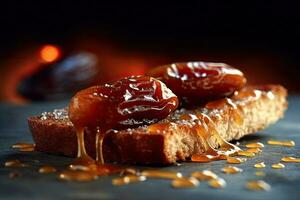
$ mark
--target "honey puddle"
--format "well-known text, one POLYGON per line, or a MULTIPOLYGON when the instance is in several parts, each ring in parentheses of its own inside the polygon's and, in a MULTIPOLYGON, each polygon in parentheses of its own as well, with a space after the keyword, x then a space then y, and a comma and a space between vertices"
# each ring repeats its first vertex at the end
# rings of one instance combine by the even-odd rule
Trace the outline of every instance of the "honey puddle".
POLYGON ((281 141, 273 140, 269 140, 267 143, 271 145, 276 145, 280 146, 293 147, 295 146, 295 142, 293 141, 281 141))
POLYGON ((300 163, 300 158, 290 157, 284 157, 280 160, 284 162, 285 162, 300 163))
POLYGON ((271 186, 267 183, 261 180, 257 181, 248 181, 246 184, 246 188, 250 190, 262 190, 269 191, 271 188, 271 186))

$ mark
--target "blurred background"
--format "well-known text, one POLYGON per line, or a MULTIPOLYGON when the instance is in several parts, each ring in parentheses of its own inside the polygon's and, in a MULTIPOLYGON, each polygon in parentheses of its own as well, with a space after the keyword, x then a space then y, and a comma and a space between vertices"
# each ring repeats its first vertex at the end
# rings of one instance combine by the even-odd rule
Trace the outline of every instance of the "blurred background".
POLYGON ((125 76, 142 74, 149 68, 174 62, 197 61, 224 62, 240 69, 245 73, 250 84, 278 83, 287 87, 290 93, 300 93, 299 63, 298 59, 300 51, 300 21, 299 6, 295 3, 289 3, 285 1, 247 1, 230 2, 214 0, 196 3, 146 3, 142 1, 133 3, 125 1, 121 3, 111 3, 99 1, 84 1, 80 2, 70 1, 4 1, 0 3, 0 101, 22 104, 38 101, 54 101, 68 99, 78 90, 94 84, 99 84, 125 76))

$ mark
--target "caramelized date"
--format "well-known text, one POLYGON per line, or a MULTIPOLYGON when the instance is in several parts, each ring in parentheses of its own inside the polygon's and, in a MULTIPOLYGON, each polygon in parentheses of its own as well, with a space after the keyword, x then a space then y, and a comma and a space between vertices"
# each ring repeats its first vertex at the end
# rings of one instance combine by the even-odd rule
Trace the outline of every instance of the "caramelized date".
POLYGON ((147 75, 154 77, 160 80, 166 84, 174 93, 186 103, 195 104, 204 103, 210 100, 219 98, 231 95, 234 91, 238 90, 244 86, 246 82, 246 80, 242 72, 223 63, 195 62, 190 62, 186 63, 176 63, 168 65, 161 66, 149 71, 147 75))
POLYGON ((146 76, 137 76, 135 77, 128 77, 117 81, 110 84, 106 84, 101 86, 96 86, 88 88, 77 93, 72 99, 69 106, 69 116, 75 127, 98 127, 103 131, 113 128, 118 129, 153 123, 165 118, 178 107, 178 100, 171 90, 166 87, 165 84, 154 78, 146 76))

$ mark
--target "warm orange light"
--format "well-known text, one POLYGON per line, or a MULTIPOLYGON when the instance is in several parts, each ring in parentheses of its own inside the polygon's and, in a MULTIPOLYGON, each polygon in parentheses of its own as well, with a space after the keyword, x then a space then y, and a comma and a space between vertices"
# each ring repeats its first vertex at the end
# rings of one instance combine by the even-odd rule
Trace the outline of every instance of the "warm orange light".
POLYGON ((57 60, 60 55, 60 51, 58 47, 51 45, 45 45, 45 47, 44 45, 40 51, 40 56, 43 61, 48 62, 52 62, 56 60, 57 60))

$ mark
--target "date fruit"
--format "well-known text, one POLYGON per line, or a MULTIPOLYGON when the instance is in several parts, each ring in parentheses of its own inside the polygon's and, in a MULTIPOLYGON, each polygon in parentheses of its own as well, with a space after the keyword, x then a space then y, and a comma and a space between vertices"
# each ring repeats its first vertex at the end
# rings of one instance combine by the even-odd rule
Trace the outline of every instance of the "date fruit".
POLYGON ((160 80, 166 84, 183 102, 192 105, 208 102, 207 101, 232 95, 234 91, 241 89, 246 83, 246 79, 242 72, 226 64, 222 63, 198 62, 189 62, 185 63, 176 63, 162 66, 152 69, 146 75, 154 77, 160 80))
POLYGON ((154 123, 165 118, 173 111, 177 108, 178 104, 177 96, 160 81, 154 78, 146 76, 132 76, 107 84, 100 86, 94 86, 83 90, 77 93, 71 100, 69 107, 69 117, 75 127, 99 127, 100 130, 119 129, 154 123))

